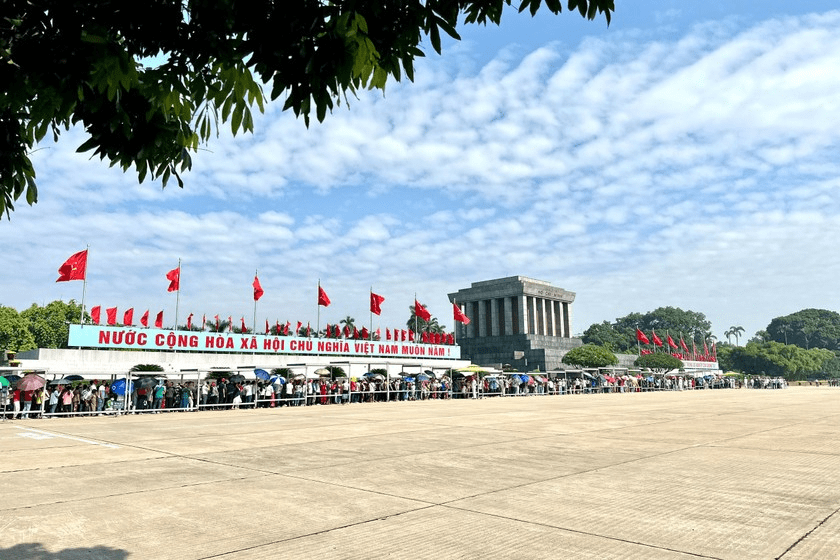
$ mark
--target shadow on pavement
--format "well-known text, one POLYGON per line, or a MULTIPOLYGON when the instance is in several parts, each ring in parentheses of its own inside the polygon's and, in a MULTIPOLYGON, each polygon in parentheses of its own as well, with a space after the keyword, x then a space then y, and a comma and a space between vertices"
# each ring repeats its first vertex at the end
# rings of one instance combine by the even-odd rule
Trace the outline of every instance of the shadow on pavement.
POLYGON ((125 550, 104 546, 69 548, 55 552, 48 551, 41 543, 24 543, 7 548, 0 548, 0 559, 7 560, 126 560, 129 556, 129 552, 125 550))

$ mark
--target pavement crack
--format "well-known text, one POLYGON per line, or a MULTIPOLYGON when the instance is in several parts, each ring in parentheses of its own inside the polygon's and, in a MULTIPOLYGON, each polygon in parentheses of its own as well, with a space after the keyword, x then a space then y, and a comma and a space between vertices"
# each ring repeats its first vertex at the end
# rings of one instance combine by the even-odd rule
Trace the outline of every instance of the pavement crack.
POLYGON ((787 548, 782 554, 778 556, 775 560, 779 560, 784 557, 787 553, 791 551, 815 531, 825 524, 826 522, 840 511, 840 508, 837 508, 816 525, 812 529, 805 533, 798 539, 787 548))

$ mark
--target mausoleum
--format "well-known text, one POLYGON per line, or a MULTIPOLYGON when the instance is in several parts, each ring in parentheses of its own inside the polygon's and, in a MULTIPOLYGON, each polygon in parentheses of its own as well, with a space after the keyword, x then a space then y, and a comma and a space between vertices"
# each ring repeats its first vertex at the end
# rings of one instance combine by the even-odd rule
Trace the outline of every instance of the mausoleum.
POLYGON ((572 338, 572 306, 576 294, 555 286, 548 282, 521 276, 503 278, 472 283, 471 287, 448 294, 449 299, 462 310, 471 321, 468 325, 456 324, 456 343, 461 347, 461 357, 480 365, 509 364, 521 371, 539 369, 544 372, 561 366, 562 356, 571 349, 582 344, 580 339, 572 338))

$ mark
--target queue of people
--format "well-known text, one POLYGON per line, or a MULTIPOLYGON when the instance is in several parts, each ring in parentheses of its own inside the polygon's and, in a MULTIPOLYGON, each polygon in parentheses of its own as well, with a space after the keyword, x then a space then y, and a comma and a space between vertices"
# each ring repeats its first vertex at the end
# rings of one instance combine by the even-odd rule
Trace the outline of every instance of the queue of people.
POLYGON ((179 411, 329 405, 398 401, 420 401, 432 399, 474 399, 498 396, 520 396, 642 392, 732 388, 776 389, 785 388, 788 384, 783 378, 757 377, 746 379, 716 375, 699 377, 681 376, 640 376, 627 375, 612 377, 598 374, 572 377, 518 374, 490 375, 481 377, 476 374, 440 378, 424 375, 386 377, 377 373, 357 379, 344 377, 310 379, 300 376, 287 380, 279 376, 267 381, 226 378, 179 382, 139 377, 147 382, 132 383, 129 395, 118 394, 119 388, 100 380, 26 390, 5 388, 0 394, 0 408, 7 419, 42 417, 107 414, 117 412, 151 412, 155 413, 179 411))

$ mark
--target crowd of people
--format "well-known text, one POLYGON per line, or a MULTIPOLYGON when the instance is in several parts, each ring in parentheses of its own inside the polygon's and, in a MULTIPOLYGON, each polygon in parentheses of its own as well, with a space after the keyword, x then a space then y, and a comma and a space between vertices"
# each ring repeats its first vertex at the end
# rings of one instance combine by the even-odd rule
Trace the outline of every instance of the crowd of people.
POLYGON ((7 419, 102 414, 118 412, 165 412, 209 409, 264 408, 439 399, 472 399, 505 396, 518 396, 640 392, 735 388, 780 389, 788 386, 784 378, 760 376, 750 378, 718 376, 617 376, 581 374, 573 377, 524 374, 445 376, 440 378, 428 375, 390 376, 370 374, 358 379, 345 377, 308 379, 303 375, 287 380, 279 376, 268 380, 246 380, 241 377, 179 382, 140 376, 130 385, 128 395, 117 385, 95 380, 26 390, 5 388, 0 394, 0 408, 7 419))

